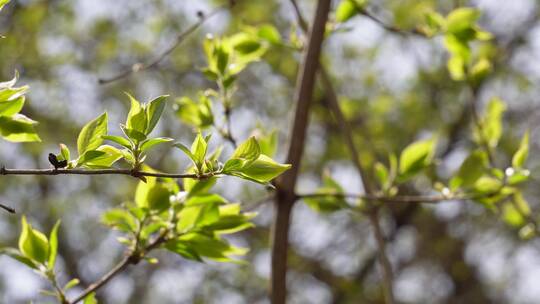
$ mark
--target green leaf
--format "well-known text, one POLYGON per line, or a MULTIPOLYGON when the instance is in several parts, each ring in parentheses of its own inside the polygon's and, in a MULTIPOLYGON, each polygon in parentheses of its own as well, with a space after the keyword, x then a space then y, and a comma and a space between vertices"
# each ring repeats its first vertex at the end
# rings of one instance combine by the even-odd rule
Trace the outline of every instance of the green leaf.
POLYGON ((0 10, 4 8, 3 7, 11 1, 12 0, 0 0, 0 10))
POLYGON ((102 136, 107 135, 107 113, 105 112, 95 119, 87 123, 82 129, 79 134, 77 141, 77 146, 79 155, 83 155, 86 151, 93 150, 97 148, 102 144, 103 140, 102 136))
POLYGON ((243 255, 248 251, 245 249, 232 246, 222 239, 212 237, 198 233, 189 233, 181 236, 177 239, 180 242, 186 244, 186 247, 190 248, 200 256, 213 260, 221 262, 235 262, 229 257, 232 255, 243 255))
POLYGON ((76 162, 76 167, 78 167, 86 164, 99 159, 102 157, 107 155, 107 153, 103 151, 94 150, 91 150, 84 152, 84 154, 79 157, 76 162))
POLYGON ((171 193, 168 187, 163 182, 158 182, 157 178, 153 177, 147 177, 146 182, 139 182, 136 190, 135 199, 136 205, 139 207, 144 207, 148 208, 152 210, 162 211, 166 209, 170 206, 170 198, 171 193))
POLYGON ((71 159, 70 151, 68 147, 64 144, 62 142, 60 145, 59 143, 61 155, 63 159, 63 160, 67 160, 69 162, 71 159))
POLYGON ((232 158, 243 159, 248 161, 248 163, 255 161, 259 156, 261 153, 259 145, 256 139, 252 136, 247 140, 240 144, 236 149, 231 157, 232 158))
POLYGON ((292 166, 288 164, 280 164, 265 155, 261 154, 258 159, 254 161, 250 164, 242 168, 238 173, 234 172, 226 173, 228 174, 238 176, 242 178, 255 181, 261 183, 267 183, 287 170, 292 166))
POLYGON ((214 203, 207 203, 205 204, 189 205, 182 209, 179 215, 180 219, 177 225, 177 231, 180 233, 184 233, 189 231, 192 229, 202 227, 215 223, 219 218, 219 209, 218 204, 214 203))
POLYGON ((182 241, 176 240, 172 240, 167 242, 164 246, 166 249, 183 257, 187 259, 194 260, 199 262, 203 262, 203 261, 200 255, 193 249, 191 247, 188 243, 182 241))
POLYGON ((488 176, 482 176, 475 182, 474 186, 474 190, 479 193, 482 194, 493 194, 501 190, 503 185, 503 183, 498 179, 488 176))
POLYGON ((527 221, 526 217, 530 216, 530 208, 528 203, 523 197, 521 193, 517 192, 512 197, 511 201, 506 202, 503 206, 503 218, 506 223, 511 226, 519 228, 523 226, 527 221))
POLYGON ((24 215, 22 218, 22 231, 19 240, 19 249, 22 254, 26 257, 41 264, 45 264, 48 260, 49 244, 47 238, 44 234, 39 231, 32 229, 31 225, 27 223, 26 217, 24 215))
MULTIPOLYGON (((134 97, 127 93, 126 94, 130 100, 131 105, 130 108, 125 125, 127 129, 133 130, 145 135, 146 135, 146 131, 148 123, 147 119, 147 115, 144 107, 134 97)), ((131 136, 128 137, 132 138, 131 136)))
POLYGON ((114 208, 116 209, 111 209, 106 211, 102 216, 102 223, 106 225, 117 229, 121 231, 127 232, 136 231, 137 227, 136 220, 128 211, 118 208, 114 208))
POLYGON ((38 269, 38 266, 34 261, 27 257, 23 255, 17 250, 13 248, 0 248, 0 254, 4 254, 9 256, 14 259, 20 262, 33 269, 38 269))
POLYGON ((350 19, 356 15, 359 11, 356 5, 353 0, 342 0, 338 6, 336 10, 336 21, 339 22, 344 22, 350 19))
POLYGON ((185 123, 190 125, 198 129, 204 129, 209 127, 214 124, 214 117, 212 111, 212 106, 210 100, 206 94, 200 92, 198 102, 196 102, 191 99, 187 97, 182 97, 176 101, 178 108, 176 112, 177 116, 185 123))
MULTIPOLYGON (((103 145, 99 147, 94 151, 104 152, 104 154, 99 155, 94 154, 92 159, 87 157, 82 164, 87 167, 92 168, 109 168, 117 161, 123 158, 123 154, 120 150, 115 147, 108 145, 103 145)), ((86 155, 87 153, 92 151, 87 151, 86 155)))
POLYGON ((148 139, 142 142, 140 149, 143 153, 144 152, 155 146, 159 144, 169 142, 174 140, 171 138, 161 137, 157 137, 159 138, 154 138, 148 139))
POLYGON ((273 130, 267 134, 265 134, 257 136, 257 140, 260 148, 261 154, 268 155, 266 156, 272 157, 276 154, 277 150, 278 140, 278 134, 277 130, 273 130))
POLYGON ((276 27, 271 24, 266 24, 259 26, 257 30, 257 36, 262 39, 267 41, 273 44, 279 44, 282 42, 282 38, 279 32, 276 28, 276 27))
POLYGON ((402 152, 400 156, 399 164, 399 168, 400 180, 404 181, 418 173, 430 164, 435 152, 436 141, 433 139, 428 140, 424 140, 415 142, 406 147, 402 152))
POLYGON ((467 7, 461 7, 463 8, 458 8, 454 10, 447 16, 446 21, 446 31, 450 33, 457 34, 461 33, 464 31, 473 27, 480 16, 480 11, 476 9, 467 7))
POLYGON ((194 154, 193 154, 189 148, 181 143, 177 143, 173 145, 173 146, 178 148, 184 152, 192 161, 196 166, 197 164, 197 159, 194 154))
POLYGON ((529 148, 529 133, 527 130, 523 136, 520 145, 518 149, 513 156, 512 161, 512 166, 515 168, 522 168, 526 161, 528 156, 529 148))
POLYGON ((499 141, 502 134, 502 116, 506 110, 506 106, 504 102, 498 98, 492 98, 488 105, 486 113, 482 123, 482 131, 485 139, 490 147, 492 148, 496 147, 499 141))
POLYGON ((22 109, 24 105, 25 101, 25 97, 23 96, 19 96, 19 97, 13 100, 6 101, 4 102, 0 102, 0 116, 12 116, 19 113, 22 109))
POLYGON ((95 293, 93 292, 84 298, 83 304, 98 304, 98 302, 96 298, 95 297, 95 293))
POLYGON ((60 225, 60 221, 57 221, 50 233, 49 242, 48 264, 47 265, 48 269, 53 270, 54 268, 57 256, 58 246, 58 230, 60 225))
POLYGON ((376 179, 379 184, 381 188, 385 188, 389 177, 389 173, 387 168, 382 163, 378 162, 374 164, 374 168, 375 174, 376 179))
POLYGON ((206 156, 207 150, 207 143, 205 139, 200 132, 199 132, 193 143, 191 147, 191 152, 194 157, 195 163, 195 164, 200 171, 201 169, 203 164, 206 156))
POLYGON ((129 140, 119 136, 105 135, 101 137, 103 138, 103 139, 112 141, 126 148, 131 149, 133 146, 131 142, 129 140))
POLYGON ((162 95, 150 101, 146 107, 146 112, 148 124, 145 134, 147 135, 150 134, 157 124, 163 112, 166 103, 166 99, 169 95, 162 95))
POLYGON ((147 138, 145 134, 141 132, 134 129, 127 128, 125 125, 120 125, 121 128, 125 135, 133 142, 137 144, 142 141, 146 140, 147 138))
POLYGON ((0 116, 0 134, 5 140, 15 142, 37 142, 41 141, 34 128, 37 123, 29 118, 21 114, 17 114, 10 117, 6 117, 0 116))
POLYGON ((475 150, 466 158, 460 167, 458 172, 456 176, 450 181, 450 187, 453 191, 459 187, 469 187, 473 185, 486 171, 488 166, 488 160, 487 156, 485 152, 481 150, 475 150))
POLYGON ((66 291, 76 286, 80 283, 80 280, 76 278, 75 278, 71 280, 65 285, 64 284, 63 290, 66 291))

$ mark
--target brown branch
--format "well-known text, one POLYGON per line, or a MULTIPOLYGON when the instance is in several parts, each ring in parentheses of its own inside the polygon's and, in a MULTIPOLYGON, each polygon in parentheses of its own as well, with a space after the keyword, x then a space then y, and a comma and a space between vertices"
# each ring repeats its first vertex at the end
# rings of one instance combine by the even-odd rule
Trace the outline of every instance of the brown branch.
MULTIPOLYGON (((361 177, 363 188, 368 195, 372 195, 374 192, 369 180, 368 175, 365 171, 360 159, 358 151, 354 142, 352 130, 344 116, 337 99, 337 95, 333 90, 329 92, 329 101, 330 109, 337 121, 343 134, 347 146, 350 152, 352 160, 361 177)), ((379 253, 379 258, 383 271, 383 284, 385 293, 385 300, 387 304, 391 304, 394 303, 392 284, 392 272, 391 265, 385 253, 385 243, 378 241, 377 245, 379 253)), ((379 220, 375 210, 373 214, 370 217, 370 221, 374 229, 374 233, 377 239, 379 239, 379 233, 382 237, 379 220)), ((321 71, 321 78, 326 88, 333 88, 329 76, 321 71)))
POLYGON ((146 63, 142 62, 138 62, 133 64, 130 69, 126 70, 108 78, 99 78, 98 80, 99 84, 105 84, 109 83, 128 77, 132 74, 155 67, 161 62, 177 48, 185 39, 202 25, 206 21, 227 7, 232 6, 232 1, 230 4, 224 5, 217 8, 207 14, 201 13, 203 12, 198 12, 198 16, 199 20, 193 24, 184 31, 178 34, 173 44, 159 54, 152 60, 146 63))
POLYGON ((9 169, 2 167, 0 169, 0 175, 126 175, 136 177, 141 177, 145 176, 150 177, 177 178, 181 179, 185 178, 198 179, 205 179, 216 175, 210 174, 205 174, 197 175, 199 174, 176 173, 166 173, 142 171, 129 169, 9 169))
MULTIPOLYGON (((370 196, 373 192, 372 187, 369 181, 368 176, 364 170, 360 160, 358 150, 355 146, 351 128, 345 118, 341 110, 337 96, 332 84, 329 76, 325 69, 321 68, 320 71, 321 80, 326 91, 329 96, 330 110, 334 115, 344 136, 346 143, 351 155, 354 164, 360 175, 365 192, 370 196)), ((379 254, 379 258, 383 269, 383 279, 386 303, 390 304, 394 303, 392 285, 392 271, 390 263, 385 253, 385 246, 384 242, 377 242, 379 254)), ((308 27, 295 0, 291 0, 292 3, 295 9, 296 14, 304 32, 308 32, 308 27)), ((374 232, 376 237, 380 234, 382 237, 382 234, 378 217, 376 213, 369 217, 374 228, 374 232)), ((375 20, 379 19, 373 18, 375 20)))
POLYGON ((291 211, 296 198, 294 191, 300 167, 305 141, 309 115, 315 84, 316 73, 319 63, 319 58, 324 37, 325 28, 331 4, 331 0, 318 0, 313 25, 313 29, 310 34, 307 48, 298 75, 295 96, 295 114, 292 131, 289 138, 290 142, 287 159, 287 163, 291 164, 292 168, 286 172, 279 178, 275 203, 276 212, 272 234, 272 257, 271 300, 273 304, 286 304, 286 285, 288 238, 291 211))

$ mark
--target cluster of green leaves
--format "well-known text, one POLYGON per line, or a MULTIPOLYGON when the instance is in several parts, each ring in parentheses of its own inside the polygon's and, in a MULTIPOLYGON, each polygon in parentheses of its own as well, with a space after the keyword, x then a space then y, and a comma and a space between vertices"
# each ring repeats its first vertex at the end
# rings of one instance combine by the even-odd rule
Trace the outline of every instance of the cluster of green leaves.
MULTIPOLYGON (((221 153, 221 147, 207 157, 209 136, 204 137, 200 132, 196 137, 190 148, 180 143, 174 145, 183 151, 192 161, 193 165, 188 171, 197 173, 200 176, 229 175, 262 184, 269 185, 270 181, 291 167, 290 165, 277 163, 268 155, 261 153, 261 148, 256 138, 253 136, 239 145, 229 159, 224 163, 219 162, 219 157, 221 153)), ((265 142, 265 147, 274 144, 265 142)), ((266 150, 273 152, 271 146, 266 150)))
POLYGON ((160 144, 172 141, 172 138, 160 137, 149 138, 150 133, 154 130, 165 108, 167 95, 159 96, 146 103, 142 104, 137 100, 127 93, 130 100, 130 109, 125 124, 120 125, 125 137, 106 135, 102 138, 115 142, 124 148, 121 152, 124 159, 130 163, 134 169, 138 169, 145 159, 148 151, 152 148, 160 144))
POLYGON ((146 157, 146 153, 153 147, 159 144, 171 141, 173 139, 161 137, 153 138, 148 138, 148 136, 156 126, 164 109, 166 96, 160 96, 147 103, 142 104, 128 94, 131 102, 131 107, 125 124, 121 124, 121 128, 124 133, 125 137, 108 135, 108 117, 106 112, 84 125, 78 136, 77 143, 78 157, 72 159, 69 148, 64 144, 60 144, 60 152, 56 157, 58 161, 66 160, 68 169, 79 167, 92 168, 109 168, 120 159, 125 159, 136 170, 144 161, 146 157), (109 140, 122 146, 122 150, 110 145, 103 144, 104 140, 109 140))
POLYGON ((119 238, 119 241, 129 246, 130 252, 139 258, 154 263, 155 259, 147 257, 147 253, 154 248, 162 248, 180 255, 185 258, 198 261, 209 259, 224 262, 233 261, 231 255, 243 255, 247 249, 236 247, 230 244, 222 235, 238 232, 253 226, 250 220, 255 214, 240 213, 240 204, 232 204, 222 197, 208 192, 215 182, 215 178, 202 181, 186 180, 184 191, 180 191, 178 186, 172 179, 160 179, 151 177, 145 182, 140 182, 137 188, 134 202, 127 203, 124 208, 117 208, 110 210, 103 215, 103 222, 107 225, 126 233, 127 237, 119 238))
POLYGON ((425 33, 429 36, 440 34, 444 35, 445 46, 451 55, 447 63, 448 69, 453 80, 467 80, 473 84, 477 84, 491 72, 492 66, 490 61, 492 54, 490 44, 485 44, 474 56, 471 45, 474 42, 484 42, 489 40, 493 37, 490 33, 483 30, 476 24, 480 16, 480 11, 476 9, 467 7, 462 7, 454 10, 448 14, 446 18, 435 12, 426 13, 426 22, 423 28, 425 33))
MULTIPOLYGON (((13 79, 9 81, 0 83, 0 136, 6 140, 14 142, 30 142, 41 141, 35 130, 35 126, 37 122, 20 113, 25 103, 25 94, 29 87, 27 86, 15 87, 18 76, 17 74, 13 79)), ((7 3, 5 0, 3 3, 0 3, 0 8, 7 3)))
POLYGON ((215 118, 213 110, 212 99, 217 99, 228 112, 232 106, 232 97, 237 76, 251 63, 260 60, 270 46, 282 44, 282 39, 280 34, 274 26, 266 24, 258 27, 244 27, 243 31, 232 36, 219 38, 208 36, 203 45, 208 65, 202 69, 203 74, 210 80, 216 82, 218 90, 209 89, 198 93, 197 99, 183 97, 176 100, 177 115, 180 120, 198 130, 203 130, 215 126, 215 118))
MULTIPOLYGON (((52 283, 52 290, 42 290, 41 293, 45 295, 55 297, 61 303, 66 303, 67 300, 65 296, 66 292, 80 283, 79 279, 75 278, 60 287, 57 281, 57 275, 55 268, 58 252, 58 231, 60 224, 58 220, 53 227, 48 238, 44 233, 34 228, 28 222, 24 215, 22 218, 22 228, 18 243, 18 248, 0 248, 0 254, 4 254, 9 256, 30 268, 52 283)), ((93 292, 84 298, 84 304, 97 304, 94 293, 93 292)))

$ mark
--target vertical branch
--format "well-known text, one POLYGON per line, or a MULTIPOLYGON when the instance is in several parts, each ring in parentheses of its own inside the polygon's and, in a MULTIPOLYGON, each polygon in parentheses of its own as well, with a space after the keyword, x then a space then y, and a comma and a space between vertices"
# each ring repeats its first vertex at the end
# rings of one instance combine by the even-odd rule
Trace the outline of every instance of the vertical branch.
MULTIPOLYGON (((369 195, 373 194, 373 188, 361 162, 358 150, 355 145, 351 128, 349 124, 346 120, 338 102, 337 95, 333 87, 329 76, 326 71, 321 69, 320 74, 323 85, 328 95, 328 99, 331 112, 335 117, 344 136, 345 141, 351 155, 352 160, 361 178, 364 190, 369 195)), ((385 239, 380 225, 377 208, 369 212, 369 217, 374 233, 377 245, 379 255, 379 259, 383 273, 383 282, 385 301, 388 304, 394 303, 393 289, 392 285, 393 277, 391 265, 386 254, 385 243, 385 239)))
MULTIPOLYGON (((337 96, 330 79, 328 73, 322 64, 319 70, 323 87, 328 96, 330 109, 336 119, 343 134, 353 162, 361 177, 363 188, 368 195, 373 194, 372 187, 365 171, 362 166, 358 151, 354 142, 352 131, 341 110, 337 96)), ((383 272, 383 278, 384 294, 386 303, 390 304, 394 303, 393 289, 392 285, 393 277, 391 265, 386 254, 385 241, 378 217, 378 210, 375 208, 369 216, 370 222, 373 227, 379 255, 379 259, 383 272)), ((302 15, 296 0, 290 0, 300 26, 304 32, 308 32, 309 26, 302 15)))
POLYGON ((289 138, 290 142, 287 159, 287 163, 292 164, 292 168, 286 172, 277 182, 278 192, 276 196, 275 205, 276 212, 274 222, 272 240, 272 264, 271 299, 273 304, 281 304, 286 303, 286 281, 288 237, 291 211, 296 198, 294 191, 300 167, 304 147, 310 107, 312 99, 316 76, 325 28, 330 8, 331 0, 319 0, 317 6, 313 24, 313 28, 309 36, 309 41, 298 75, 295 96, 296 108, 292 131, 289 138))

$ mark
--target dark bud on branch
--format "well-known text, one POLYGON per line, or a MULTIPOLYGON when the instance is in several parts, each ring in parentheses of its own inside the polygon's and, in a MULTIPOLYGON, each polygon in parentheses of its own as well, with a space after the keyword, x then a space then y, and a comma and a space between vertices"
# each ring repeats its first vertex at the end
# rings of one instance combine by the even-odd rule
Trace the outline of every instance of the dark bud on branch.
POLYGON ((59 161, 56 155, 52 153, 49 153, 48 158, 49 162, 53 165, 55 169, 64 168, 67 166, 67 160, 65 160, 59 161))
POLYGON ((201 19, 203 19, 205 16, 204 12, 202 11, 197 11, 197 17, 201 19))

